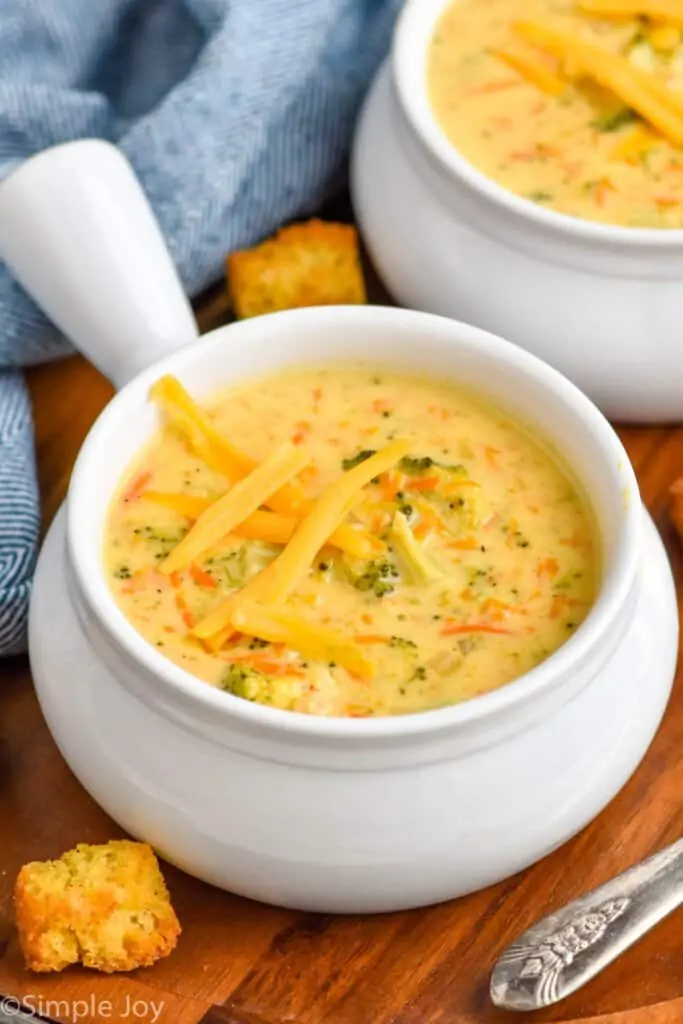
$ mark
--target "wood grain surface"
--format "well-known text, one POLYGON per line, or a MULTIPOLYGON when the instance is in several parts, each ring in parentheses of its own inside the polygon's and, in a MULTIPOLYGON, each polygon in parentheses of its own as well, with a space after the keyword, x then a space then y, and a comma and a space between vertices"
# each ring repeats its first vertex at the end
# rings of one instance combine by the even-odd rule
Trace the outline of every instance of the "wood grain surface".
MULTIPOLYGON (((272 909, 213 889, 171 868, 164 868, 184 931, 177 951, 155 967, 127 975, 107 977, 76 968, 53 977, 32 975, 24 971, 12 926, 11 890, 17 870, 24 861, 55 856, 78 841, 101 842, 122 834, 80 787, 52 742, 35 699, 25 658, 0 664, 0 991, 61 1022, 109 1020, 203 1024, 503 1024, 519 1018, 493 1008, 488 1000, 488 977, 493 960, 505 945, 540 916, 671 841, 683 831, 683 680, 679 677, 665 721, 641 767, 612 804, 574 840, 524 873, 475 895, 432 908, 376 917, 326 917, 272 909)), ((683 943, 680 916, 674 915, 579 993, 554 1008, 528 1016, 534 1022, 582 1022, 588 1024, 668 1024, 683 1021, 683 943)), ((45 522, 51 519, 65 494, 72 463, 89 426, 112 392, 108 384, 82 359, 75 358, 31 371, 39 471, 45 522)), ((683 471, 683 429, 625 427, 618 430, 636 467, 645 500, 663 535, 679 580, 683 569, 678 542, 668 519, 667 485, 683 471)), ((201 316, 205 324, 223 315, 220 299, 201 316)))

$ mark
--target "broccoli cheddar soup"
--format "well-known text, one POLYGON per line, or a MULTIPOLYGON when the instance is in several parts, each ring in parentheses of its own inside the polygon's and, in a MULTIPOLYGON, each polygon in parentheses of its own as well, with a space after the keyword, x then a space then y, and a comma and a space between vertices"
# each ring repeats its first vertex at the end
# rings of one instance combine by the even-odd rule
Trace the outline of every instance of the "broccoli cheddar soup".
POLYGON ((447 8, 437 24, 429 49, 427 75, 431 104, 442 129, 459 152, 486 175, 517 194, 543 206, 581 218, 625 226, 683 228, 683 5, 679 2, 638 0, 458 0, 447 8))
POLYGON ((208 683, 251 701, 312 714, 355 717, 401 714, 454 704, 501 686, 543 661, 575 632, 590 609, 595 594, 597 556, 589 508, 555 455, 499 410, 448 384, 377 369, 342 367, 290 370, 234 388, 199 407, 175 378, 162 378, 151 390, 162 419, 162 429, 126 476, 110 510, 106 532, 106 568, 113 594, 130 623, 167 658, 208 683))

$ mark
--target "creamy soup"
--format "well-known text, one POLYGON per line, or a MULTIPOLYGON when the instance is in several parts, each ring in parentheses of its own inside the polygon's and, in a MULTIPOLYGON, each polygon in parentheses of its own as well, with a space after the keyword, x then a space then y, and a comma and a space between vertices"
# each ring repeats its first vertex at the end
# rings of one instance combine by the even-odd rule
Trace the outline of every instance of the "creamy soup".
POLYGON ((672 5, 622 0, 494 0, 459 0, 447 8, 437 25, 428 54, 428 89, 437 120, 453 145, 482 172, 510 190, 538 204, 581 218, 627 226, 678 228, 683 227, 683 5, 672 5), (672 14, 653 21, 636 13, 669 8, 672 14))
POLYGON ((355 366, 289 371, 234 387, 200 410, 174 378, 165 378, 152 389, 163 416, 163 428, 125 478, 111 506, 106 532, 106 571, 118 605, 136 629, 167 658, 212 685, 254 701, 313 714, 343 716, 393 715, 449 705, 496 689, 543 661, 575 632, 591 607, 596 589, 596 553, 589 509, 556 455, 501 411, 446 383, 355 366))

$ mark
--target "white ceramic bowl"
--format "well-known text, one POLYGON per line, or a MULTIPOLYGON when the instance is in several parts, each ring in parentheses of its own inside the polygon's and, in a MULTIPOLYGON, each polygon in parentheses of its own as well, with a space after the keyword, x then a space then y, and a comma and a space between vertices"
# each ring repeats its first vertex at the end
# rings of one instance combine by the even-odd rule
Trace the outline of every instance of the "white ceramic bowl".
POLYGON ((532 863, 582 828, 618 791, 642 757, 660 721, 672 683, 677 645, 676 605, 670 571, 658 537, 643 511, 633 470, 617 437, 600 413, 571 383, 519 347, 450 319, 385 307, 335 307, 301 310, 240 322, 179 348, 177 323, 143 302, 146 286, 183 320, 184 299, 160 257, 157 232, 123 159, 103 143, 82 143, 43 154, 0 186, 0 250, 23 281, 122 387, 95 424, 77 460, 65 512, 54 525, 41 556, 31 609, 30 652, 36 687, 47 722, 69 765, 97 801, 131 833, 151 842, 165 857, 209 882, 261 900, 321 911, 383 911, 432 903, 488 885, 532 863), (361 359, 456 380, 489 395, 551 440, 573 468, 595 511, 604 550, 604 580, 596 605, 575 635, 545 663, 504 688, 457 706, 402 717, 362 720, 316 718, 253 704, 212 688, 167 661, 132 629, 109 593, 102 565, 103 523, 118 477, 157 426, 147 390, 160 373, 176 373, 196 395, 285 364, 361 359), (166 344, 172 354, 123 382, 166 344), (127 335, 116 336, 116 324, 136 332, 135 359, 127 335), (60 220, 72 224, 60 252, 60 220))
POLYGON ((391 58, 376 80, 359 123, 354 147, 352 177, 354 208, 372 258, 390 291, 403 305, 461 319, 502 335, 548 361, 584 390, 611 419, 652 422, 683 418, 683 231, 614 227, 580 220, 543 208, 508 191, 479 172, 456 151, 436 122, 427 97, 425 68, 428 45, 437 19, 449 0, 407 0, 396 30, 391 58))

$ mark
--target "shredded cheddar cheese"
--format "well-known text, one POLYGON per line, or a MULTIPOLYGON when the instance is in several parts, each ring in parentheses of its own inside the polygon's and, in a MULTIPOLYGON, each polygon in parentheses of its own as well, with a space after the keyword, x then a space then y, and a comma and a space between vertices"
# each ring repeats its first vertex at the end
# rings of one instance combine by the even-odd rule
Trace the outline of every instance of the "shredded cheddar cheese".
POLYGON ((645 17, 653 21, 683 28, 683 5, 679 2, 667 2, 667 0, 578 0, 577 8, 584 13, 609 18, 632 18, 645 17))
POLYGON ((349 717, 402 714, 465 700, 510 681, 543 660, 581 625, 595 594, 596 557, 587 506, 551 453, 499 411, 447 382, 411 377, 385 370, 343 366, 280 371, 263 381, 245 382, 212 400, 209 413, 181 399, 185 425, 163 426, 120 482, 107 519, 104 563, 114 598, 135 629, 167 660, 237 698, 287 711, 349 717), (229 481, 198 453, 213 433, 251 458, 229 481), (271 493, 300 482, 306 498, 293 516, 270 509, 271 493))
POLYGON ((267 604, 276 604, 285 600, 308 569, 316 555, 339 525, 365 485, 398 462, 409 450, 409 442, 397 440, 365 461, 351 469, 328 488, 314 504, 311 511, 282 553, 244 588, 242 593, 230 598, 219 608, 195 627, 193 635, 205 640, 223 632, 233 621, 234 611, 242 599, 254 599, 267 604))
POLYGON ((625 227, 683 230, 683 0, 485 0, 450 0, 437 20, 427 56, 426 77, 430 103, 440 128, 457 152, 493 181, 535 205, 570 216, 625 227))
POLYGON ((186 536, 160 565, 160 571, 167 575, 184 567, 235 529, 275 492, 309 463, 310 457, 304 449, 287 442, 268 459, 254 470, 202 513, 186 536))
MULTIPOLYGON (((162 405, 169 415, 186 433, 197 454, 213 467, 232 479, 240 479, 257 467, 255 461, 234 446, 214 429, 207 417, 199 408, 183 386, 177 379, 169 375, 160 379, 151 389, 151 397, 162 405)), ((305 498, 299 484, 290 483, 285 487, 269 496, 269 505, 273 510, 286 515, 296 514, 305 498)))
POLYGON ((580 69, 601 85, 609 89, 673 142, 678 145, 683 145, 683 110, 679 109, 680 101, 664 86, 654 80, 653 76, 634 68, 626 59, 616 56, 565 31, 543 23, 519 21, 514 27, 522 37, 560 57, 567 57, 576 61, 580 69))
POLYGON ((494 56, 543 92, 552 96, 559 96, 565 91, 566 83, 557 75, 537 61, 535 62, 523 55, 513 51, 493 48, 491 51, 494 56))
POLYGON ((615 160, 636 161, 649 151, 658 142, 658 138, 646 125, 635 125, 614 147, 610 156, 615 160))
POLYGON ((233 625, 242 633, 275 643, 285 644, 308 658, 337 663, 364 680, 373 679, 373 665, 359 648, 335 631, 305 620, 283 607, 261 605, 247 600, 242 600, 233 615, 233 625))
MULTIPOLYGON (((291 538, 301 519, 260 509, 248 516, 233 529, 232 533, 237 537, 277 544, 286 544, 291 538)), ((144 492, 141 496, 190 519, 195 520, 210 507, 214 500, 193 495, 178 493, 163 493, 149 490, 144 492)), ((344 523, 330 535, 328 543, 356 557, 367 557, 378 549, 378 544, 373 542, 362 529, 344 523)))

